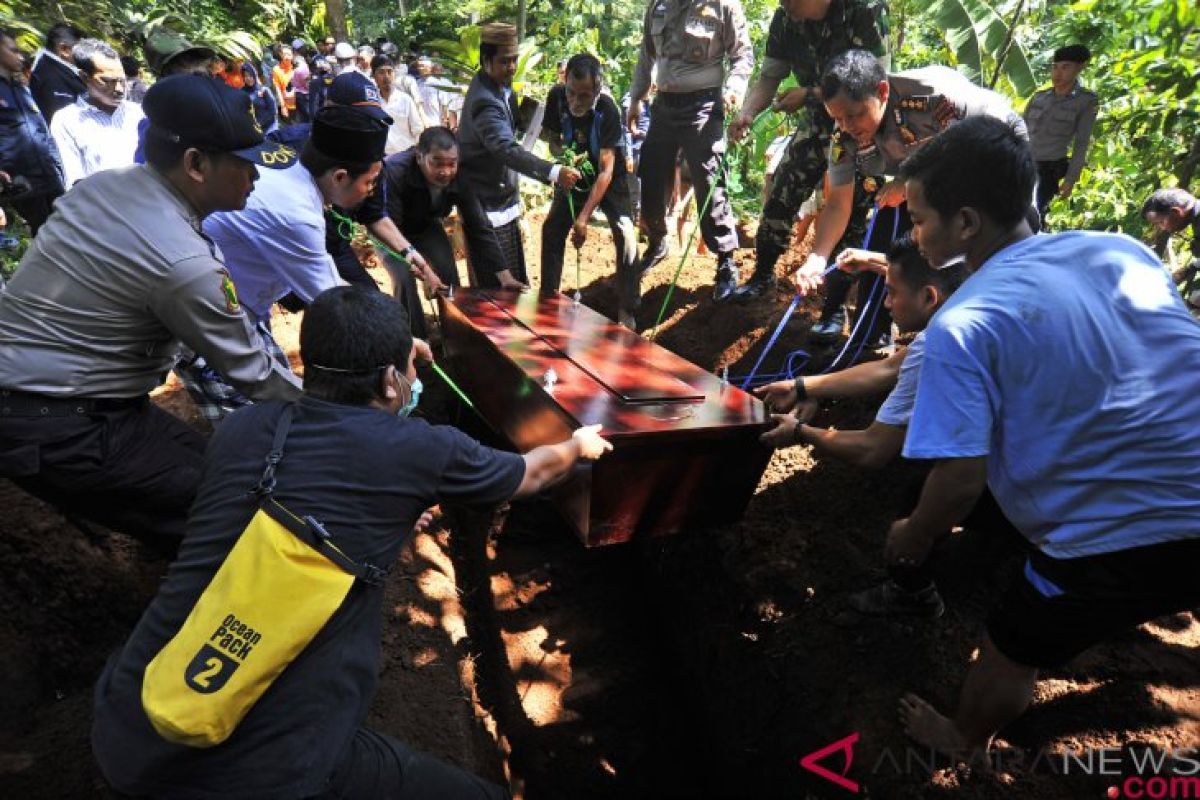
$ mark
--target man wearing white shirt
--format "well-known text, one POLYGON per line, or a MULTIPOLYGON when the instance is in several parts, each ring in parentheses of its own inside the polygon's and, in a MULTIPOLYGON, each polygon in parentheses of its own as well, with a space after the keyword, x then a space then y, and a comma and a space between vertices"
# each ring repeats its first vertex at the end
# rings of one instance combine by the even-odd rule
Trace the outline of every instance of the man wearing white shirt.
POLYGON ((372 77, 379 92, 382 109, 392 118, 393 122, 389 130, 385 154, 390 155, 404 151, 414 146, 426 126, 422 115, 416 103, 396 85, 394 64, 388 56, 378 55, 372 61, 372 77))
POLYGON ((109 44, 96 39, 84 39, 74 46, 73 55, 86 87, 86 93, 54 115, 49 128, 61 154, 67 188, 82 179, 99 171, 133 165, 138 142, 138 126, 144 116, 140 105, 125 100, 126 78, 117 53, 109 44))

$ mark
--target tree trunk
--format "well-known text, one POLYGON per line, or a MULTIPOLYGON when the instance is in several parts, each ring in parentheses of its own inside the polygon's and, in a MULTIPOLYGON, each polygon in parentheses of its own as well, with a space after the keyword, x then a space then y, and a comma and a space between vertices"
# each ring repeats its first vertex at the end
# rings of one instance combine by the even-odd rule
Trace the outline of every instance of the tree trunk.
POLYGON ((346 0, 325 0, 326 14, 326 23, 332 36, 339 42, 348 41, 349 37, 346 16, 346 0))
POLYGON ((517 21, 517 36, 519 42, 524 40, 526 30, 527 8, 527 0, 518 0, 517 21))
POLYGON ((1004 64, 1008 56, 1015 39, 1015 31, 1024 9, 1025 4, 1025 0, 1021 0, 1018 4, 1011 21, 1009 23, 1006 38, 998 56, 994 73, 988 87, 994 89, 999 78, 1002 73, 1004 64))

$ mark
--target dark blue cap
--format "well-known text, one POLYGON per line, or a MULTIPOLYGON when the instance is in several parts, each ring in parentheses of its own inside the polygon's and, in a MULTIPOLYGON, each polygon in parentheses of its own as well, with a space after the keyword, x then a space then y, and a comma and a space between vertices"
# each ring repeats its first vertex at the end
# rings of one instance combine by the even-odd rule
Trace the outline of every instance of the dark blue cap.
POLYGON ((268 168, 286 168, 296 162, 298 155, 294 149, 274 142, 267 142, 253 112, 250 95, 231 88, 222 81, 205 76, 180 73, 157 81, 144 96, 143 109, 150 122, 146 135, 159 137, 175 143, 208 151, 225 152, 268 168))
POLYGON ((391 124, 394 120, 383 110, 382 99, 376 86, 370 79, 355 71, 347 71, 337 76, 333 81, 327 97, 330 103, 342 106, 352 106, 359 109, 373 117, 391 124))

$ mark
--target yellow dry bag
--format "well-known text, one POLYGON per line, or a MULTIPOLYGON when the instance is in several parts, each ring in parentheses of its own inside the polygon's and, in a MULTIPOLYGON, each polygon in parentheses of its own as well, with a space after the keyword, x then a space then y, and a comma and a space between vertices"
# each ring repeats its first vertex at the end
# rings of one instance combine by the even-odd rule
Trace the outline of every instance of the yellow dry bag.
POLYGON ((269 686, 315 637, 340 606, 356 579, 376 585, 387 575, 383 570, 353 561, 338 549, 324 527, 312 517, 298 517, 274 500, 275 474, 294 409, 288 404, 280 418, 262 479, 252 492, 258 497, 259 508, 200 597, 178 632, 148 664, 143 678, 142 705, 154 729, 166 740, 194 747, 210 747, 225 741, 269 686))

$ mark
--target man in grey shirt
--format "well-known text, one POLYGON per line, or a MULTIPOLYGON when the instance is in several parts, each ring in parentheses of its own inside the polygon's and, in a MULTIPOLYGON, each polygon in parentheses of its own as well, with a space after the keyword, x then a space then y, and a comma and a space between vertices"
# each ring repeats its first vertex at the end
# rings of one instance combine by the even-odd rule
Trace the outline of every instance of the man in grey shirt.
POLYGON ((253 399, 288 399, 300 395, 299 380, 271 359, 243 311, 218 249, 201 231, 201 219, 213 211, 242 209, 257 177, 255 163, 283 167, 295 161, 295 151, 264 141, 253 117, 248 96, 203 76, 181 75, 161 80, 145 96, 147 164, 101 173, 84 180, 60 200, 0 300, 0 474, 74 517, 86 518, 142 538, 169 552, 183 536, 185 519, 200 478, 204 437, 148 401, 148 393, 162 382, 182 343, 199 353, 253 399))
POLYGON ((754 64, 753 50, 740 0, 650 0, 644 17, 643 40, 631 88, 627 124, 635 132, 650 88, 652 67, 656 70, 658 91, 652 104, 650 129, 642 146, 639 174, 641 181, 641 216, 650 242, 640 264, 643 272, 667 256, 665 205, 668 185, 673 183, 678 155, 682 148, 695 188, 695 200, 699 210, 715 181, 709 205, 699 220, 705 243, 718 257, 714 300, 727 300, 738 286, 738 269, 732 257, 738 243, 733 213, 724 188, 721 166, 726 145, 724 127, 725 114, 735 114, 743 99, 754 64))
POLYGON ((1088 47, 1078 44, 1060 48, 1054 52, 1051 73, 1052 87, 1038 92, 1030 99, 1023 114, 1028 129, 1032 151, 1038 168, 1037 208, 1043 219, 1053 198, 1057 195, 1068 198, 1084 166, 1092 132, 1098 111, 1098 97, 1080 84, 1078 78, 1090 58, 1088 47))

